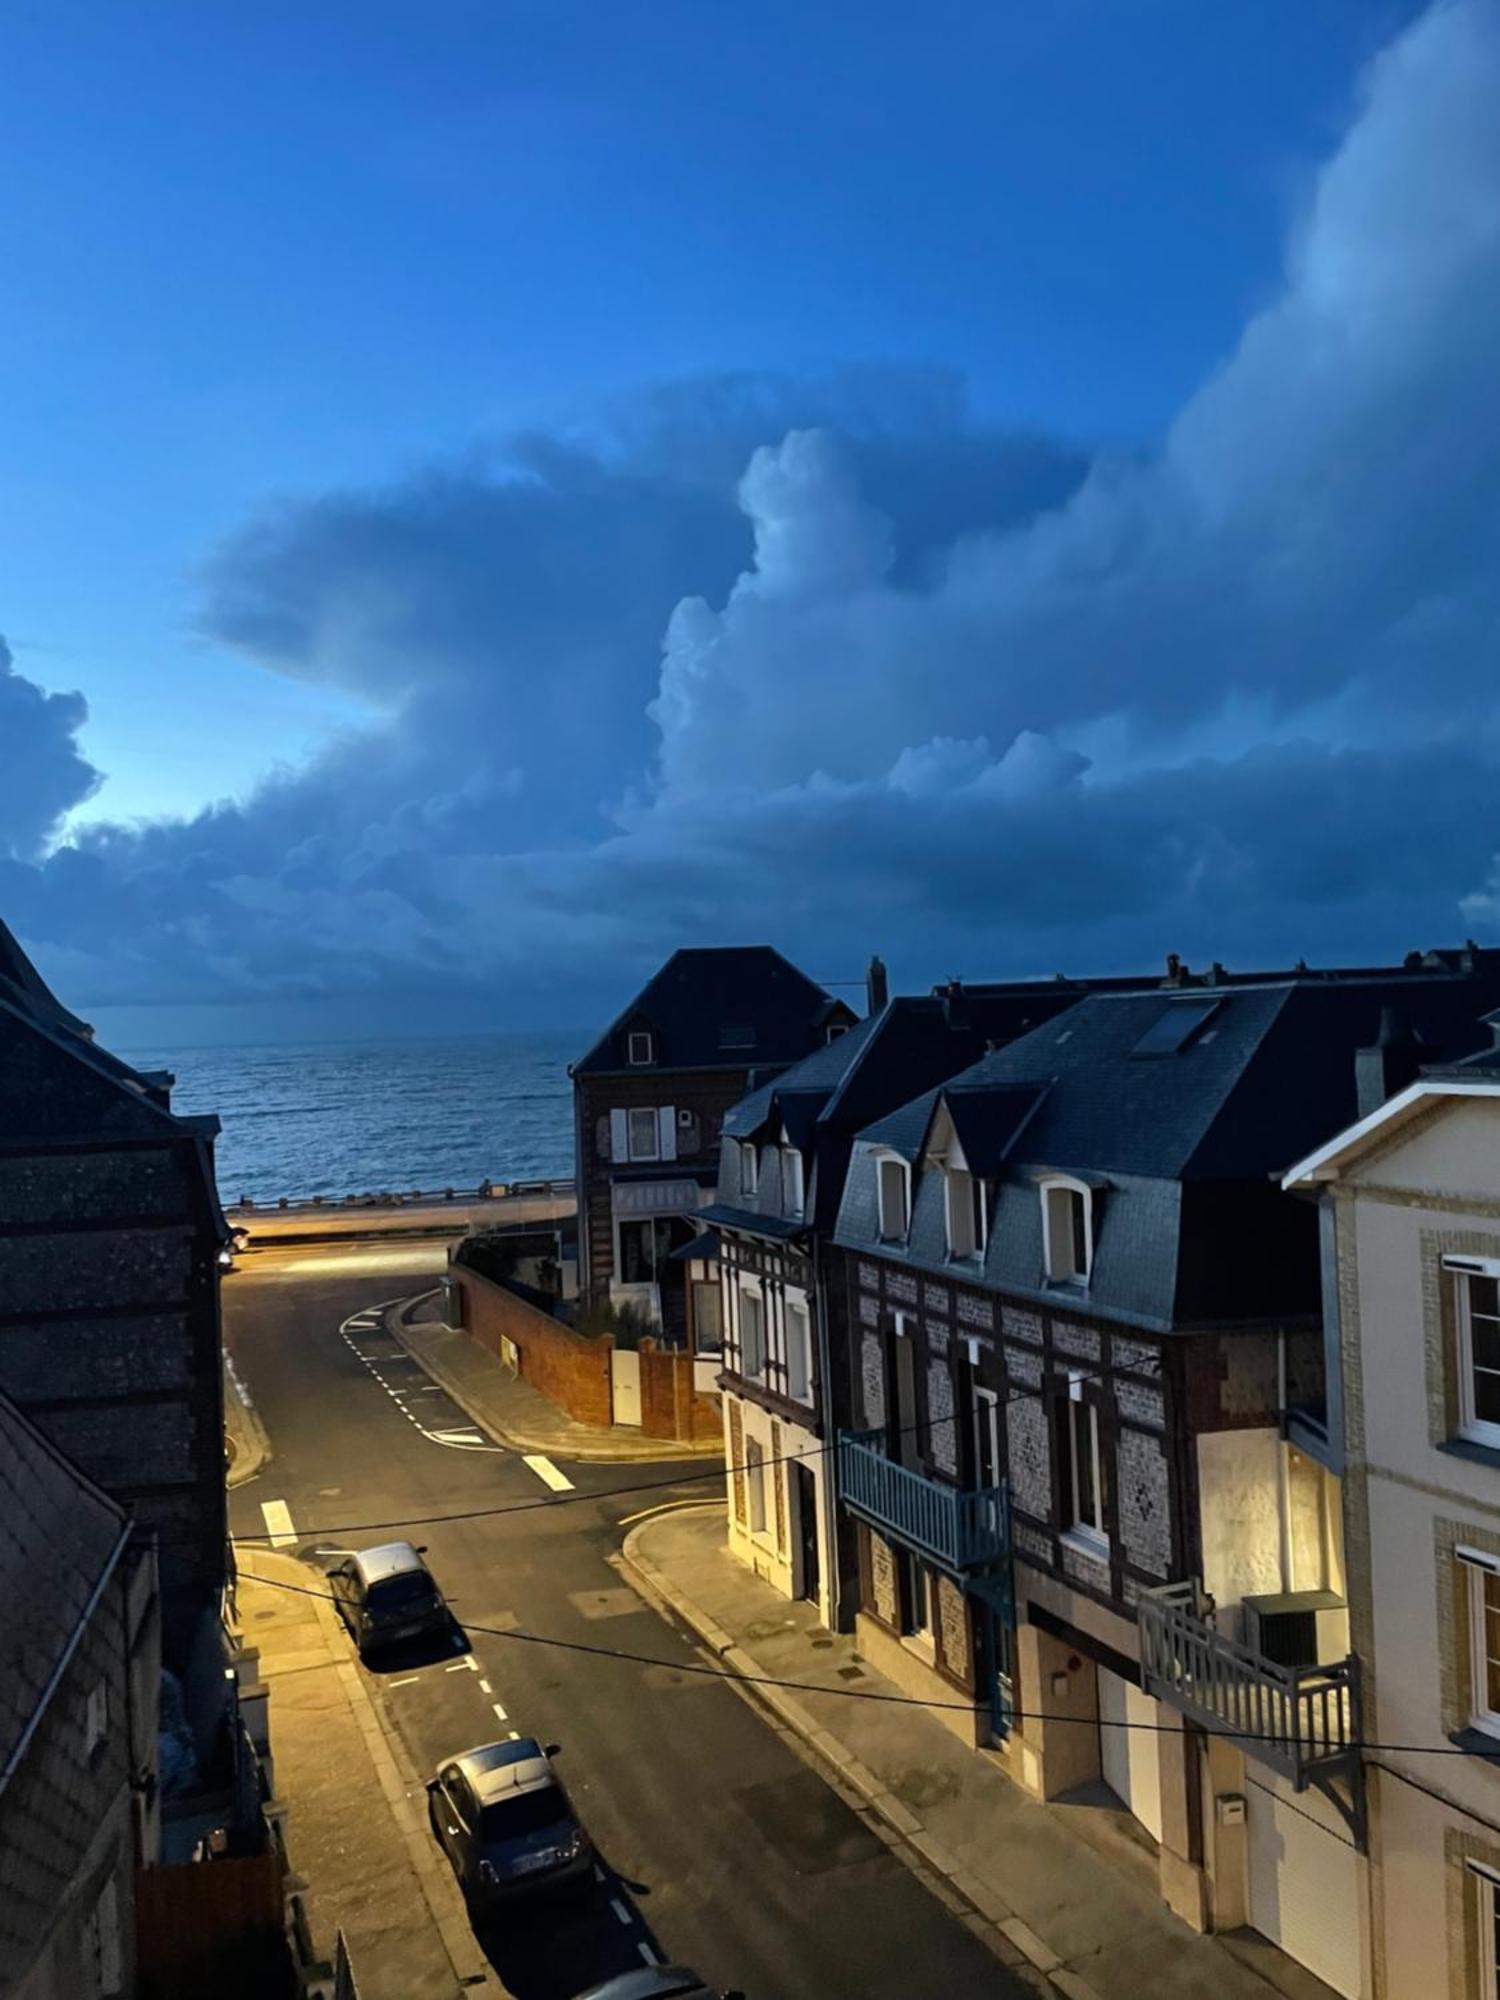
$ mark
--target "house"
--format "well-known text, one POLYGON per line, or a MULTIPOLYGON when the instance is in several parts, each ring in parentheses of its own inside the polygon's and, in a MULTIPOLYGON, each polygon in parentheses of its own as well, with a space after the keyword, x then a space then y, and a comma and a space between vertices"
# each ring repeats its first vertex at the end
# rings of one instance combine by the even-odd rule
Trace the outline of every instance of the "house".
POLYGON ((1380 1025, 1396 1006, 1431 1057, 1453 1058, 1484 1037, 1477 1018, 1500 988, 1500 953, 1416 956, 1401 967, 1285 976, 1172 975, 1159 991, 1098 993, 865 1129, 856 1140, 834 1238, 844 1255, 853 1426, 838 1441, 838 1502, 857 1524, 861 1653, 1046 1800, 1117 1799, 1135 1852, 1173 1908, 1197 1928, 1255 1927, 1341 1994, 1360 1992, 1363 1815, 1358 1674, 1347 1631, 1336 1403, 1325 1392, 1317 1216, 1278 1184, 1288 1165, 1354 1118, 1361 1091, 1396 1074, 1380 1025))
POLYGON ((847 1351, 843 1283, 828 1284, 828 1259, 854 1136, 867 1123, 973 1063, 990 1046, 1007 1041, 1073 1005, 1090 986, 1062 979, 968 988, 955 980, 927 995, 887 999, 878 959, 869 986, 867 1015, 844 1034, 740 1100, 725 1116, 717 1190, 697 1219, 708 1231, 682 1254, 717 1262, 724 1360, 720 1383, 730 1481, 728 1532, 731 1551, 788 1597, 811 1600, 830 1627, 847 1623, 854 1580, 852 1533, 839 1534, 830 1462, 836 1430, 850 1422, 845 1374, 828 1366, 828 1355, 847 1351))
POLYGON ((1352 1642, 1361 1670, 1371 1882, 1369 1991, 1381 2000, 1424 1994, 1491 2000, 1500 1986, 1500 1392, 1500 1013, 1490 1017, 1496 1045, 1460 1064, 1411 1076, 1417 1052, 1394 1022, 1382 1040, 1397 1092, 1292 1168, 1284 1185, 1318 1197, 1323 1228, 1330 1401, 1341 1404, 1344 1510, 1352 1642))
POLYGON ((711 1198, 717 1177, 722 1117, 749 1089, 850 1029, 857 1016, 768 946, 679 949, 647 983, 585 1056, 572 1066, 579 1215, 580 1288, 586 1307, 606 1303, 636 1306, 672 1344, 687 1344, 697 1302, 696 1350, 717 1353, 717 1278, 698 1260, 673 1259, 698 1235, 695 1216, 711 1198))
POLYGON ((160 1623, 154 1550, 123 1509, 66 1459, 6 1397, 0 1397, 0 1793, 0 1991, 16 2000, 93 2000, 135 1992, 134 1891, 136 1868, 153 1853, 160 1623))

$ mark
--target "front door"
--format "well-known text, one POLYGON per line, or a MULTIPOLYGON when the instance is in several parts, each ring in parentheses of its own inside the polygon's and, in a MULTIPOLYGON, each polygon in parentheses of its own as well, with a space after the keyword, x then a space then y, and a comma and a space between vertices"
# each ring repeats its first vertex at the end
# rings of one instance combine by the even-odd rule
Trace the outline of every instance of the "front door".
POLYGON ((820 1568, 816 1484, 813 1474, 804 1463, 798 1461, 793 1464, 793 1479, 796 1502, 800 1558, 798 1585, 798 1596, 817 1604, 820 1594, 820 1568))
POLYGON ((975 1385, 973 1392, 975 1460, 975 1487, 980 1490, 999 1486, 1001 1477, 998 1394, 994 1391, 975 1385))

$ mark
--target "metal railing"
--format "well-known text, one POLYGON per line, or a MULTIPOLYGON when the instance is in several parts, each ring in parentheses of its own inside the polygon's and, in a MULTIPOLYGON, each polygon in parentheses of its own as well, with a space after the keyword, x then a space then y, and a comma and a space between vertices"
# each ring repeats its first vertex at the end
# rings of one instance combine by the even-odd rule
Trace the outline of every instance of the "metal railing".
POLYGON ((1279 1665, 1217 1632, 1211 1606, 1195 1580, 1142 1591, 1138 1611, 1143 1679, 1147 1690, 1207 1727, 1241 1737, 1244 1751, 1290 1779, 1298 1790, 1356 1758, 1359 1729, 1358 1662, 1351 1656, 1332 1663, 1295 1667, 1279 1665))
POLYGON ((882 1431, 839 1434, 838 1459, 840 1498, 857 1514, 950 1569, 961 1570, 1005 1560, 1009 1553, 1007 1489, 1002 1485, 967 1491, 938 1483, 888 1458, 882 1431))

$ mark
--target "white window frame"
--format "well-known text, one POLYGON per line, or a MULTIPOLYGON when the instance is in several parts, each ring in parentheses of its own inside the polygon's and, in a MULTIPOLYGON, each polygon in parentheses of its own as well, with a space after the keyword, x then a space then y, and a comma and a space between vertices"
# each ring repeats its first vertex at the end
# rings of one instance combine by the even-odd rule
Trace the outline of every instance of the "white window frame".
POLYGON ((1466 1861, 1466 1870, 1476 1883, 1478 1899, 1478 1917, 1477 1932, 1480 1950, 1478 1969, 1481 2000, 1500 2000, 1500 1924, 1496 1921, 1500 1912, 1500 1875, 1485 1865, 1471 1859, 1466 1861))
POLYGON ((802 1220, 805 1208, 805 1192, 802 1154, 795 1146, 783 1146, 781 1150, 783 1207, 783 1213, 788 1219, 802 1220))
POLYGON ((742 1195, 757 1195, 759 1187, 759 1161, 758 1152, 753 1142, 739 1142, 738 1152, 739 1160, 739 1190, 742 1195))
POLYGON ((1052 1176, 1041 1182, 1039 1190, 1042 1208, 1044 1268, 1048 1282, 1083 1289, 1090 1284, 1094 1251, 1093 1191, 1085 1183, 1066 1176, 1052 1176), (1054 1196, 1068 1197, 1068 1247, 1072 1269, 1061 1269, 1063 1245, 1054 1242, 1054 1196), (1074 1195, 1080 1197, 1084 1222, 1082 1271, 1077 1270, 1077 1246, 1073 1239, 1071 1199, 1074 1195))
POLYGON ((1069 1518, 1063 1538, 1091 1552, 1108 1554, 1109 1546, 1102 1475, 1103 1455, 1098 1406, 1084 1395, 1084 1375, 1077 1371, 1069 1371, 1067 1401, 1069 1490, 1065 1495, 1069 1518), (1078 1474, 1079 1452, 1076 1411, 1085 1412, 1096 1520, 1087 1520, 1082 1517, 1081 1492, 1078 1474))
POLYGON ((965 1165, 958 1165, 950 1161, 944 1167, 945 1225, 948 1257, 956 1262, 983 1258, 987 1247, 988 1219, 983 1180, 965 1165), (961 1248, 956 1240, 954 1182, 960 1176, 968 1185, 966 1228, 973 1238, 972 1242, 961 1248))
POLYGON ((1490 1664, 1486 1642, 1485 1589, 1489 1583, 1500 1592, 1500 1559, 1476 1548, 1458 1546, 1455 1554, 1464 1572, 1468 1593, 1470 1660, 1469 1725, 1490 1736, 1500 1737, 1500 1709, 1490 1709, 1488 1702, 1490 1664))
POLYGON ((879 1237, 882 1242, 905 1243, 909 1240, 912 1215, 911 1164, 898 1154, 884 1152, 875 1154, 879 1237), (899 1169, 901 1175, 903 1212, 901 1228, 897 1231, 889 1227, 886 1198, 886 1170, 889 1166, 899 1169))
POLYGON ((759 1281, 742 1280, 739 1287, 737 1321, 738 1335, 738 1372, 748 1381, 764 1382, 768 1372, 770 1339, 768 1302, 759 1281), (760 1364, 758 1368, 751 1368, 746 1333, 745 1305, 752 1300, 760 1317, 760 1364))
POLYGON ((810 1301, 788 1293, 783 1300, 786 1354, 787 1392, 789 1399, 805 1407, 811 1407, 813 1400, 813 1363, 812 1318, 810 1301), (803 1379, 799 1388, 793 1364, 793 1355, 800 1350, 803 1379), (793 1333, 799 1319, 803 1330, 800 1343, 793 1333))
POLYGON ((1471 1441, 1500 1448, 1500 1424, 1477 1417, 1474 1388, 1475 1364, 1471 1322, 1470 1289, 1469 1280, 1474 1277, 1500 1278, 1500 1260, 1452 1257, 1444 1259, 1444 1269, 1454 1282, 1454 1306, 1457 1337, 1459 1430, 1462 1436, 1471 1441))
POLYGON ((627 1063, 631 1066, 650 1066, 654 1061, 654 1036, 650 1030, 630 1030, 627 1036, 627 1063), (638 1053, 639 1045, 644 1045, 644 1053, 638 1053))

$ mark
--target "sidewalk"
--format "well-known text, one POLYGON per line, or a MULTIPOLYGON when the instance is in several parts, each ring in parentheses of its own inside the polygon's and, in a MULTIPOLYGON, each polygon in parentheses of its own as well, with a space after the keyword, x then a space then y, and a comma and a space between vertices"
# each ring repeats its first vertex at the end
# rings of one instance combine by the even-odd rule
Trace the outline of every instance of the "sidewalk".
POLYGON ((269 1437, 226 1344, 224 1352, 224 1413, 226 1452, 226 1486, 232 1489, 256 1477, 272 1455, 269 1437))
POLYGON ((607 1463, 627 1462, 710 1461, 722 1458, 721 1440, 693 1445, 669 1439, 643 1437, 638 1430, 618 1426, 607 1430, 577 1423, 527 1383, 515 1376, 497 1357, 463 1331, 448 1328, 441 1318, 441 1292, 433 1292, 390 1309, 385 1318, 388 1330, 484 1431, 504 1446, 556 1458, 607 1463))
POLYGON ((301 1890, 317 1958, 332 1960, 337 1928, 343 1927, 362 2000, 458 2000, 458 1995, 504 1992, 471 1933, 459 1891, 428 1832, 424 1788, 416 1773, 400 1770, 334 1613, 326 1601, 274 1587, 278 1581, 316 1587, 316 1573, 290 1557, 270 1551, 240 1549, 236 1612, 245 1643, 259 1648, 261 1678, 270 1688, 270 1723, 276 1805, 284 1811, 283 1832, 295 1883, 301 1890))
POLYGON ((892 1830, 1049 1981, 1052 1994, 1076 2000, 1272 2000, 1277 1995, 1334 1996, 1267 1944, 1198 1935, 1174 1917, 1147 1882, 1116 1866, 1065 1822, 1069 1810, 1033 1802, 980 1753, 966 1747, 941 1722, 913 1706, 847 1698, 851 1686, 864 1695, 899 1692, 858 1657, 852 1637, 828 1637, 810 1604, 786 1600, 728 1555, 722 1504, 656 1516, 632 1530, 624 1543, 623 1565, 644 1592, 664 1601, 735 1673, 787 1679, 829 1692, 760 1688, 756 1696, 876 1809, 892 1830), (1270 1976, 1262 1978, 1249 1959, 1263 1960, 1270 1976))

